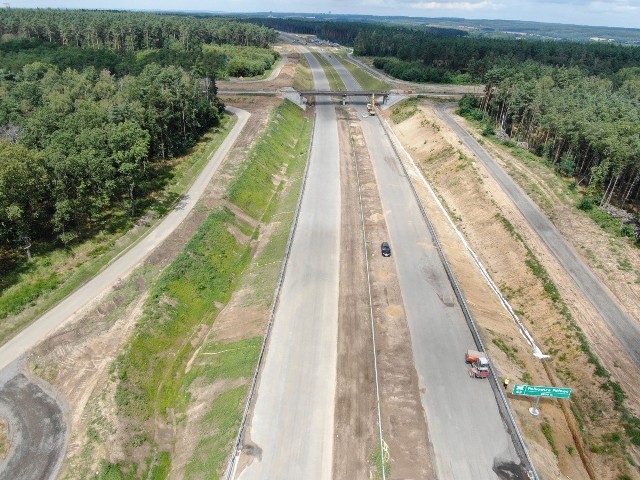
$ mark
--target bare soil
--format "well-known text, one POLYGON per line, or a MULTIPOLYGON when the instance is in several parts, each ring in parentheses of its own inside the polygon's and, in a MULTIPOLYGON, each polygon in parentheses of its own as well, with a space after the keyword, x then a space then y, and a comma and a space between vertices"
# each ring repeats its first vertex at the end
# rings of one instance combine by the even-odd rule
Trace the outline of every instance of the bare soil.
MULTIPOLYGON (((487 172, 439 118, 429 103, 423 103, 415 115, 394 127, 395 132, 454 219, 457 226, 544 352, 553 357, 543 363, 532 356, 532 350, 489 288, 431 194, 418 180, 414 179, 426 207, 435 224, 447 255, 466 296, 495 366, 502 376, 519 383, 568 386, 574 389, 571 401, 544 400, 541 404, 541 416, 533 418, 527 410, 531 403, 526 397, 510 397, 511 404, 518 422, 527 439, 534 462, 543 478, 581 478, 614 479, 626 474, 631 478, 640 478, 638 471, 625 460, 625 442, 616 436, 622 432, 611 394, 603 389, 604 379, 594 376, 594 369, 579 346, 575 334, 545 293, 541 282, 526 264, 526 246, 532 250, 558 288, 570 311, 589 339, 593 349, 629 395, 629 404, 637 408, 639 376, 589 302, 573 287, 572 282, 487 172), (524 240, 520 241, 506 229, 498 215, 505 217, 524 240), (542 431, 543 426, 549 430, 547 436, 555 443, 556 454, 542 431), (580 412, 582 428, 570 409, 580 412)), ((561 202, 551 200, 551 204, 558 207, 551 216, 567 238, 580 250, 598 251, 605 256, 608 241, 603 241, 603 233, 587 219, 561 202)), ((540 186, 549 185, 549 179, 501 151, 501 156, 521 170, 523 178, 540 186)), ((615 281, 623 284, 622 290, 628 294, 638 289, 618 276, 615 281)), ((606 271, 615 277, 615 268, 606 271)))
POLYGON ((217 87, 221 90, 267 90, 283 88, 292 86, 296 67, 298 63, 299 52, 290 44, 276 44, 274 48, 284 57, 285 63, 276 78, 272 80, 250 81, 225 80, 216 82, 217 87))
MULTIPOLYGON (((388 446, 390 470, 390 478, 435 478, 432 467, 427 427, 420 402, 417 375, 409 346, 411 341, 394 263, 379 254, 379 244, 389 237, 372 165, 360 126, 361 121, 355 111, 341 110, 339 121, 343 175, 340 187, 350 193, 343 193, 342 215, 352 215, 360 209, 351 202, 344 203, 345 196, 357 194, 354 172, 345 171, 357 165, 366 236, 378 360, 383 438, 388 446)), ((354 364, 345 369, 338 368, 338 387, 349 382, 351 377, 370 374, 373 360, 371 349, 362 347, 362 356, 350 358, 354 364)), ((339 326, 346 336, 339 338, 338 353, 359 342, 371 342, 370 319, 368 310, 361 316, 359 330, 347 331, 348 326, 339 326), (360 335, 368 337, 362 341, 360 335)), ((354 461, 339 450, 350 448, 346 440, 339 437, 334 448, 334 471, 348 471, 348 463, 354 461)), ((336 428, 348 428, 358 421, 352 417, 358 413, 337 403, 336 416, 336 428)), ((364 268, 362 262, 341 262, 341 283, 345 278, 342 274, 363 276, 366 272, 352 272, 364 268)), ((340 320, 349 318, 353 304, 341 303, 340 320)), ((343 229, 342 245, 362 234, 343 229)), ((362 226, 359 218, 350 228, 361 230, 362 226)), ((368 394, 375 386, 371 377, 369 390, 359 388, 368 394)), ((334 478, 365 478, 360 476, 336 476, 334 478)), ((361 240, 353 244, 351 248, 360 249, 361 240)), ((348 258, 359 259, 354 250, 348 258)), ((377 430, 370 444, 377 442, 377 430)), ((366 288, 366 278, 362 278, 362 288, 366 288)))
POLYGON ((375 389, 375 378, 368 292, 368 281, 365 267, 364 238, 358 196, 358 188, 355 166, 351 150, 347 112, 339 111, 338 125, 340 146, 341 190, 341 234, 339 302, 335 414, 335 429, 333 478, 372 478, 373 467, 370 461, 371 454, 379 448, 377 421, 377 399, 375 389))

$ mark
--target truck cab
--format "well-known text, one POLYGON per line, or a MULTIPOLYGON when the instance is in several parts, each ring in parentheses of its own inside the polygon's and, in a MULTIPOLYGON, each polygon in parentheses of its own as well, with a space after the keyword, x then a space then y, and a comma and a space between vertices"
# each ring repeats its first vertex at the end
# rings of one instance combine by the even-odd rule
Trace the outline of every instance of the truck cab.
POLYGON ((488 378, 489 374, 489 361, 484 352, 477 351, 473 350, 467 350, 465 357, 465 362, 471 364, 471 367, 469 371, 469 376, 473 378, 488 378))

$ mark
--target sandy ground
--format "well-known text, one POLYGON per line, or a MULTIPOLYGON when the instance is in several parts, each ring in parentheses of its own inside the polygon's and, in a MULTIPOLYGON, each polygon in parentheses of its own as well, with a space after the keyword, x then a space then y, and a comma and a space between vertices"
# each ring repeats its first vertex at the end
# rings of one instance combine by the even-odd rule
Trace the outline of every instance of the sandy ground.
POLYGON ((371 459, 380 452, 371 317, 373 313, 378 354, 378 368, 382 402, 381 409, 383 434, 390 456, 391 478, 434 478, 429 461, 427 432, 419 401, 417 376, 412 364, 411 352, 404 347, 410 340, 393 262, 379 256, 379 243, 387 237, 383 213, 377 194, 372 168, 360 129, 360 121, 355 111, 340 109, 338 115, 341 155, 341 174, 342 210, 340 292, 334 452, 334 478, 372 478, 376 469, 371 459), (369 265, 372 284, 373 312, 370 307, 366 261, 369 265), (359 192, 362 196, 363 224, 358 196, 359 192), (367 259, 363 246, 366 234, 367 259))
MULTIPOLYGON (((614 443, 612 455, 597 455, 588 450, 603 444, 602 435, 620 430, 610 395, 601 388, 603 380, 593 376, 593 367, 579 348, 575 335, 544 293, 541 283, 526 265, 526 245, 532 249, 558 287, 572 314, 589 338, 593 348, 606 366, 623 385, 631 400, 629 404, 635 407, 638 399, 638 376, 587 300, 576 292, 566 274, 531 231, 519 213, 481 165, 477 164, 428 104, 423 104, 416 115, 393 128, 443 202, 459 228, 545 353, 553 356, 544 364, 531 356, 531 349, 520 334, 514 323, 492 294, 444 216, 427 190, 420 186, 421 196, 436 226, 446 251, 489 348, 490 356, 501 375, 512 379, 517 383, 569 386, 575 390, 571 401, 546 400, 541 403, 542 414, 536 419, 526 411, 532 402, 524 397, 511 397, 512 408, 529 444, 534 462, 544 478, 590 478, 606 479, 625 474, 637 478, 638 472, 621 459, 622 453, 614 443), (581 435, 568 406, 579 407, 584 417, 585 430, 581 435), (549 424, 558 453, 554 455, 542 432, 543 424, 549 424), (524 244, 507 231, 497 215, 507 218, 524 240, 524 244)), ((566 206, 555 211, 556 218, 562 219, 562 233, 580 249, 598 249, 604 234, 588 226, 589 222, 566 206), (591 235, 583 236, 589 230, 591 235)), ((520 165, 526 177, 541 185, 547 184, 544 178, 520 165)), ((621 281, 625 293, 634 290, 627 281, 621 281)), ((509 163, 520 164, 514 158, 509 163)))
POLYGON ((374 450, 379 449, 374 367, 367 277, 362 224, 358 196, 358 186, 351 148, 348 125, 344 111, 338 111, 341 178, 341 213, 340 290, 339 305, 335 415, 335 429, 333 478, 368 478, 372 475, 370 457, 374 450))
POLYGON ((283 57, 284 64, 277 77, 272 80, 250 81, 243 82, 235 80, 219 81, 215 82, 219 90, 268 90, 292 86, 296 65, 297 67, 299 53, 292 45, 286 44, 278 44, 274 47, 283 57))
MULTIPOLYGON (((349 160, 357 164, 369 260, 372 302, 378 360, 383 438, 388 446, 391 474, 389 478, 435 478, 432 468, 427 427, 420 403, 417 374, 413 365, 413 357, 410 347, 411 339, 403 308, 403 304, 394 263, 379 254, 380 243, 388 239, 387 228, 372 166, 360 127, 360 120, 356 112, 343 110, 340 116, 340 126, 341 138, 349 134, 353 150, 353 159, 343 158, 343 162, 349 160)), ((371 352, 368 357, 361 357, 359 361, 360 371, 367 371, 373 361, 371 352)), ((341 416, 337 411, 336 425, 353 423, 353 419, 341 416)), ((352 179, 348 177, 343 180, 343 187, 353 189, 354 185, 346 185, 345 180, 352 184, 352 179)), ((337 457, 334 462, 350 462, 349 458, 337 457)), ((339 341, 355 342, 356 337, 339 341)), ((342 372, 338 369, 338 378, 342 378, 342 372)), ((362 478, 358 477, 339 477, 335 478, 362 478)), ((342 447, 337 445, 336 451, 342 447)))

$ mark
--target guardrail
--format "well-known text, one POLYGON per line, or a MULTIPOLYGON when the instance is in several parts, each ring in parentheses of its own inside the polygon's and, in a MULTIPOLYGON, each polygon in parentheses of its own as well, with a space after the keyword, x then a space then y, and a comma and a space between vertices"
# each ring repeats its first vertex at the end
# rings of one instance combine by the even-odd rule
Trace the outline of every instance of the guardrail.
MULTIPOLYGON (((378 120, 382 126, 389 140, 393 150, 412 191, 424 220, 431 234, 439 256, 445 269, 448 278, 460 305, 477 347, 482 351, 486 351, 475 322, 467 304, 466 300, 446 257, 436 231, 422 203, 394 141, 395 135, 387 123, 378 115, 378 120)), ((490 370, 490 382, 495 395, 500 413, 507 426, 521 460, 527 467, 529 476, 535 480, 541 480, 536 471, 528 451, 527 445, 518 428, 506 398, 503 392, 499 381, 492 366, 490 370)))
POLYGON ((285 250, 285 254, 279 276, 275 292, 271 310, 256 367, 252 380, 237 436, 228 465, 222 477, 225 480, 231 480, 234 478, 238 460, 242 449, 242 445, 249 415, 255 395, 264 357, 280 298, 280 294, 290 254, 292 244, 298 224, 299 214, 308 176, 311 152, 313 147, 315 128, 315 117, 312 126, 312 132, 310 145, 303 177, 302 187, 294 215, 294 219, 285 250))

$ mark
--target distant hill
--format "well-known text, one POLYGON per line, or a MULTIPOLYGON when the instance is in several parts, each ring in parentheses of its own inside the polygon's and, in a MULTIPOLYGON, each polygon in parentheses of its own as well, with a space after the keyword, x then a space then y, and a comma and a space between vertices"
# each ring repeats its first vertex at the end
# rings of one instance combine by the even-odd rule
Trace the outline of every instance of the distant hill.
POLYGON ((232 14, 237 17, 266 17, 291 18, 328 21, 353 22, 363 22, 428 26, 459 29, 468 32, 470 36, 497 38, 515 38, 543 40, 567 40, 585 42, 605 42, 640 46, 640 29, 575 25, 509 20, 477 20, 458 18, 396 17, 392 16, 321 14, 282 13, 263 12, 259 13, 232 14))

